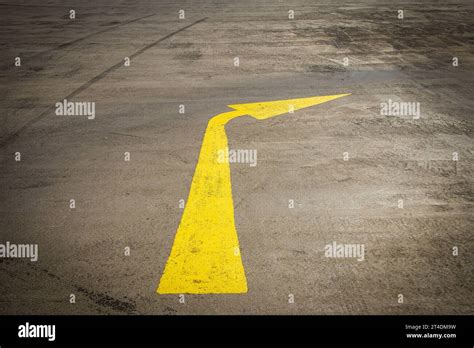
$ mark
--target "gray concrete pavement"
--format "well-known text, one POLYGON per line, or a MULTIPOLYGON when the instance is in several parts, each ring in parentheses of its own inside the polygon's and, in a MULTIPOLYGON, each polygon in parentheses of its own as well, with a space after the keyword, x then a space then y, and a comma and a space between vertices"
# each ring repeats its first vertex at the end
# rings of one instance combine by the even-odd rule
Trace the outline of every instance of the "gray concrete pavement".
POLYGON ((0 2, 1 127, 0 136, 0 242, 38 243, 39 261, 0 258, 0 313, 20 314, 473 314, 473 103, 474 73, 473 4, 468 1, 424 2, 423 6, 411 2, 275 1, 167 1, 98 1, 0 2), (207 121, 213 116, 229 110, 226 105, 342 93, 353 95, 265 121, 240 117, 226 126, 230 148, 258 150, 258 165, 231 164, 235 217, 249 292, 236 295, 187 295, 184 305, 176 295, 159 295, 155 293, 183 211, 177 203, 187 197, 207 121), (326 258, 323 249, 332 242, 365 244, 365 261, 326 258), (96 102, 96 117, 55 115, 54 104, 65 99, 96 102), (421 103, 421 118, 380 115, 381 104, 389 100, 421 103), (76 20, 68 19, 69 9, 76 9, 76 20), (122 65, 124 57, 132 57, 129 68, 122 65), (76 209, 69 209, 69 199, 76 199, 76 209), (178 19, 178 10, 185 9, 185 19, 178 19), (404 20, 397 19, 397 10, 404 10, 404 20), (21 67, 13 65, 16 56, 21 56, 21 67), (459 57, 459 67, 452 66, 452 57, 459 57), (124 162, 124 152, 130 152, 131 162, 124 162), (288 19, 288 10, 295 10, 295 19, 288 19), (76 294, 76 304, 69 303, 70 294, 76 294), (124 247, 131 247, 130 257, 124 255, 124 247), (14 153, 21 152, 21 161, 16 163, 14 153), (241 66, 234 66, 234 58, 238 56, 241 66), (288 303, 289 294, 294 295, 295 303, 288 303), (452 256, 455 245, 460 255, 452 256), (177 112, 183 103, 185 114, 177 112))

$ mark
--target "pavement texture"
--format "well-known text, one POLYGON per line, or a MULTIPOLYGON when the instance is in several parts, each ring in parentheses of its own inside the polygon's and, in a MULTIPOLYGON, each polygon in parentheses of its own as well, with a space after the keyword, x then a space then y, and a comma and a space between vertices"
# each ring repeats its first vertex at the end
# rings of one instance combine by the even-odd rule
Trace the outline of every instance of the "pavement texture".
POLYGON ((0 243, 38 243, 39 260, 0 258, 0 314, 474 314, 473 249, 473 174, 474 4, 470 1, 424 1, 423 5, 404 1, 187 1, 0 1, 0 164, 0 243), (352 95, 264 121, 242 116, 225 125, 230 149, 257 149, 259 164, 232 163, 231 172, 235 220, 248 287, 248 293, 187 295, 183 304, 179 296, 156 293, 183 211, 178 201, 187 199, 207 123, 212 116, 231 110, 226 105, 344 93, 352 95), (96 102, 96 118, 56 115, 54 105, 64 100, 96 102), (325 257, 325 246, 334 242, 364 244, 365 260, 325 257), (420 118, 381 115, 381 102, 420 102, 420 118), (76 10, 76 19, 69 19, 70 9, 76 10), (14 66, 15 57, 21 57, 21 66, 14 66), (131 66, 124 66, 124 57, 130 57, 131 66), (21 161, 15 161, 15 152, 21 152, 21 161), (130 152, 130 161, 124 161, 124 152, 130 152), (70 209, 70 199, 74 199, 77 207, 70 209), (75 294, 76 302, 70 304, 70 294, 75 294))

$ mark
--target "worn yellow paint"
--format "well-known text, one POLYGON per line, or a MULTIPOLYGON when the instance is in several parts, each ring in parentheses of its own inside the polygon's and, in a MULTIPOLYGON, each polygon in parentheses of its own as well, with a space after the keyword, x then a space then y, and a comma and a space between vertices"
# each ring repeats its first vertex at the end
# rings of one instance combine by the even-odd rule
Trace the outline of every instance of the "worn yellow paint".
POLYGON ((234 220, 234 212, 231 183, 230 167, 227 162, 218 163, 218 152, 227 148, 228 144, 225 128, 227 122, 239 116, 248 115, 258 119, 265 119, 342 97, 349 94, 336 95, 295 99, 281 101, 228 105, 235 110, 220 114, 212 118, 209 122, 204 136, 198 161, 193 178, 189 195, 170 255, 161 278, 157 292, 161 294, 172 294, 247 293, 247 283, 240 253, 238 238, 234 220))
POLYGON ((265 119, 287 113, 291 109, 295 111, 304 108, 323 103, 346 96, 351 94, 338 94, 340 95, 321 96, 275 101, 241 104, 227 105, 231 108, 242 113, 242 115, 249 115, 259 120, 265 119))

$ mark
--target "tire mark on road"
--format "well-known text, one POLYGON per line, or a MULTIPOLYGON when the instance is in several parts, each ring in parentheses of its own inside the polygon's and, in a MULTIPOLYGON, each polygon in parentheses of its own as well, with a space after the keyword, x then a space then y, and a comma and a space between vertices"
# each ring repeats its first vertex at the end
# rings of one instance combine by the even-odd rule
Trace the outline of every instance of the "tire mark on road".
MULTIPOLYGON (((114 26, 97 31, 71 41, 66 42, 59 45, 37 53, 25 58, 31 61, 46 54, 61 50, 77 43, 88 39, 92 37, 115 29, 141 20, 156 15, 156 13, 155 13, 137 18, 118 24, 114 26)), ((5 65, 0 68, 5 71, 10 65, 5 65)))
MULTIPOLYGON (((64 286, 72 287, 87 298, 101 309, 112 310, 129 314, 133 314, 137 313, 136 302, 133 300, 125 296, 122 300, 111 296, 105 292, 97 292, 87 289, 80 285, 75 284, 75 283, 61 278, 47 269, 38 266, 23 260, 14 260, 19 261, 20 264, 28 267, 36 272, 41 277, 39 274, 45 275, 64 286)), ((0 267, 0 271, 4 271, 14 278, 20 279, 17 274, 8 271, 2 267, 0 267)), ((5 263, 5 265, 15 264, 12 260, 6 259, 0 259, 0 264, 5 263)))
MULTIPOLYGON (((123 61, 121 61, 110 67, 98 75, 94 77, 63 98, 61 99, 70 99, 74 97, 90 87, 91 86, 104 78, 112 72, 118 69, 123 66, 123 61)), ((17 138, 19 134, 36 123, 42 119, 47 115, 54 109, 54 105, 45 110, 39 115, 29 121, 16 131, 11 134, 4 139, 0 144, 0 148, 4 147, 13 141, 17 138)), ((166 35, 159 39, 145 46, 128 57, 132 59, 142 54, 151 48, 173 36, 185 30, 206 20, 207 16, 166 35)))
POLYGON ((71 41, 60 44, 57 46, 47 50, 32 55, 29 59, 33 59, 43 55, 49 53, 60 50, 75 44, 82 41, 86 40, 94 36, 113 30, 119 27, 133 23, 152 16, 156 16, 156 12, 152 14, 130 20, 114 26, 92 33, 71 41))
POLYGON ((38 7, 42 8, 46 7, 51 8, 65 8, 69 9, 70 7, 71 6, 63 5, 56 5, 40 4, 36 5, 32 4, 21 4, 5 3, 1 3, 0 6, 7 7, 25 7, 29 8, 38 7))

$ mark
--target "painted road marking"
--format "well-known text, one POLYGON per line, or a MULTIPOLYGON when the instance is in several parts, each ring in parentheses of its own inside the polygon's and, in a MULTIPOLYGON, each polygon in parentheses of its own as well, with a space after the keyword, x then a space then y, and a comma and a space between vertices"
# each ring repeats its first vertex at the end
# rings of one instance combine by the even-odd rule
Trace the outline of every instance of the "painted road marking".
POLYGON ((350 94, 341 94, 337 95, 324 96, 257 103, 228 105, 234 110, 214 116, 209 122, 204 136, 198 161, 191 185, 190 192, 172 248, 157 290, 158 294, 202 294, 247 293, 247 282, 242 262, 237 233, 234 220, 234 210, 232 194, 230 168, 228 161, 221 163, 217 160, 218 151, 228 148, 228 142, 225 130, 226 123, 239 116, 248 115, 261 120, 287 113, 291 110, 296 110, 319 104, 345 96, 350 94))

